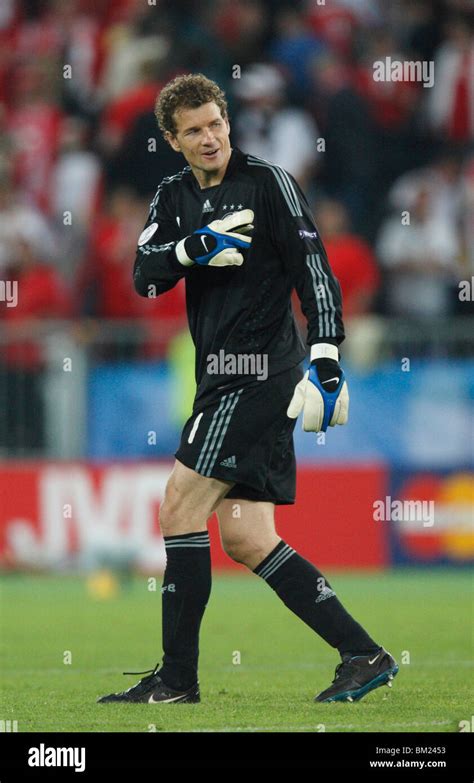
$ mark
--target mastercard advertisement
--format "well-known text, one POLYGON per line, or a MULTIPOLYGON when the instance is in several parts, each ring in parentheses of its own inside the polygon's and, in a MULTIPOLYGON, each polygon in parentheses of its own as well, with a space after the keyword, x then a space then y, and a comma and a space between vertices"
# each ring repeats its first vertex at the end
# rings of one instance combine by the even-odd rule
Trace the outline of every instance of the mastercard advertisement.
POLYGON ((389 522, 391 559, 393 564, 435 565, 472 564, 474 557, 474 472, 466 470, 446 473, 393 470, 391 474, 390 492, 376 510, 381 522, 389 522))

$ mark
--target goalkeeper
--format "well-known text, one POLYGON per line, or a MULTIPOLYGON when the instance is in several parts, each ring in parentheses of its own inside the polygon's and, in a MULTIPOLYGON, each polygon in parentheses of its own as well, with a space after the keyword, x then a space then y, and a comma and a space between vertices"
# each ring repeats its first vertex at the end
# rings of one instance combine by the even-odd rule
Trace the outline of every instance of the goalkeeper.
POLYGON ((295 503, 296 465, 293 443, 293 429, 300 412, 304 431, 318 432, 347 422, 349 402, 347 383, 339 363, 339 346, 344 339, 340 286, 333 275, 306 200, 295 180, 279 166, 231 147, 226 99, 218 85, 201 74, 180 76, 167 84, 158 97, 155 114, 165 138, 174 150, 183 154, 188 166, 160 183, 138 244, 133 281, 140 296, 160 296, 184 277, 189 326, 196 351, 195 371, 197 387, 192 414, 185 424, 159 513, 167 560, 162 589, 162 627, 163 661, 126 691, 102 697, 99 702, 197 702, 201 699, 198 677, 199 628, 211 592, 211 564, 207 521, 216 512, 223 547, 233 560, 244 564, 271 587, 286 606, 341 655, 332 684, 314 697, 321 702, 358 700, 374 688, 390 682, 399 669, 394 659, 344 608, 333 588, 319 571, 276 534, 274 516, 275 505, 295 503), (300 365, 307 352, 296 327, 291 306, 291 290, 296 289, 308 326, 309 370, 303 375, 300 365))

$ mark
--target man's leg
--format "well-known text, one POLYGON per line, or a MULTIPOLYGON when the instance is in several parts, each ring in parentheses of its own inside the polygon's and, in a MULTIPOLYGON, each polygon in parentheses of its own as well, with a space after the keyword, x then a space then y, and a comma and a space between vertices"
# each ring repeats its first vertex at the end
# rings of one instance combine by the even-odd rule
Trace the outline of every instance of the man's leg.
POLYGON ((99 703, 122 702, 146 702, 150 703, 183 702, 196 702, 200 700, 197 672, 199 645, 199 629, 211 588, 211 564, 207 520, 234 483, 203 477, 177 460, 166 487, 164 500, 160 508, 160 524, 165 543, 167 559, 162 589, 163 666, 157 667, 137 684, 126 691, 105 696, 99 699, 99 703))
POLYGON ((199 647, 199 629, 211 590, 211 567, 209 537, 207 529, 207 522, 214 509, 234 484, 202 476, 177 460, 168 481, 163 502, 160 508, 159 521, 165 544, 167 559, 162 588, 162 615, 163 663, 159 673, 164 684, 177 691, 186 691, 197 682, 197 670, 199 647))
POLYGON ((244 564, 267 582, 289 608, 329 644, 338 649, 341 654, 364 655, 376 652, 381 648, 351 616, 342 605, 331 587, 320 571, 296 552, 279 537, 275 530, 273 503, 245 500, 223 499, 216 509, 223 548, 236 561, 244 564), (232 512, 236 503, 240 504, 240 517, 236 519, 232 512))

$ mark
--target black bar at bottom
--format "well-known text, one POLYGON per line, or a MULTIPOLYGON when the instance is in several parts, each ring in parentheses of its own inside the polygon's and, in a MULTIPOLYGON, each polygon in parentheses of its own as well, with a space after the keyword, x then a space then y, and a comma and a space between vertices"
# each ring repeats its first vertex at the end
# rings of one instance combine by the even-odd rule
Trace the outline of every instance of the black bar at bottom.
POLYGON ((13 783, 25 779, 47 780, 53 778, 65 780, 72 776, 75 780, 103 778, 104 772, 115 770, 126 774, 130 772, 172 770, 263 770, 268 769, 355 772, 360 772, 369 779, 382 779, 401 775, 415 779, 451 777, 457 783, 472 782, 471 737, 466 733, 382 733, 213 733, 209 732, 195 733, 6 733, 0 734, 0 783, 13 783))

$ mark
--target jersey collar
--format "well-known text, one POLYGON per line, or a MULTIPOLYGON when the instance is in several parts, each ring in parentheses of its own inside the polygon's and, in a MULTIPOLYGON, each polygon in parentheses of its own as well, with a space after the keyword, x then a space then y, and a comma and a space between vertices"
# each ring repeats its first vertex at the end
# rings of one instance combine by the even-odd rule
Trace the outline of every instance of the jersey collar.
POLYGON ((233 147, 231 151, 231 155, 223 178, 221 183, 201 189, 201 188, 191 169, 190 174, 192 178, 194 188, 201 193, 213 190, 221 186, 224 182, 230 178, 243 158, 243 154, 239 148, 233 147))

